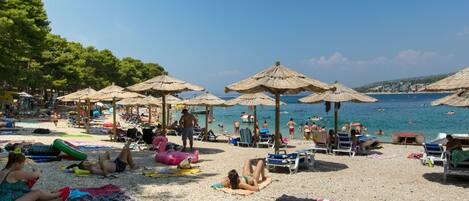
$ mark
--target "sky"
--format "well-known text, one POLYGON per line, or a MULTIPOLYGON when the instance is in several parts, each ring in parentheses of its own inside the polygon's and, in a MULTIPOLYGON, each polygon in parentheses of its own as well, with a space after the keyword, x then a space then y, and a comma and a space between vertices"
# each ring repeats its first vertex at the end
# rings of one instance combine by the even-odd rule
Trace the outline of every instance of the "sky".
POLYGON ((71 40, 94 46, 99 49, 109 49, 120 58, 130 56, 147 62, 160 63, 173 77, 204 86, 210 92, 221 95, 225 86, 246 78, 272 65, 277 61, 292 69, 324 82, 330 83, 337 80, 351 87, 355 87, 377 81, 453 72, 469 66, 469 1, 434 1, 430 0, 412 1, 405 0, 383 1, 364 0, 350 1, 326 0, 321 1, 237 0, 199 0, 195 1, 169 0, 165 1, 151 0, 44 0, 45 6, 53 32, 71 40))

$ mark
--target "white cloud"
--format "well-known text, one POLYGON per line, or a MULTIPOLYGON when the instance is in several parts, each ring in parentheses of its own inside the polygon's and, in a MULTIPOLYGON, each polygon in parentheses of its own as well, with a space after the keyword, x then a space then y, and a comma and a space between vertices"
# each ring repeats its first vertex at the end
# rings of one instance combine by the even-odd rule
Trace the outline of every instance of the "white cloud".
POLYGON ((312 58, 307 60, 306 63, 313 66, 365 66, 386 64, 413 65, 420 64, 435 60, 440 60, 449 58, 453 55, 441 55, 435 52, 408 49, 399 51, 394 57, 381 56, 369 59, 363 60, 357 60, 351 59, 345 56, 341 53, 336 51, 330 56, 321 56, 317 58, 312 58))
POLYGON ((458 37, 459 36, 469 35, 469 26, 465 26, 462 31, 457 33, 458 37))

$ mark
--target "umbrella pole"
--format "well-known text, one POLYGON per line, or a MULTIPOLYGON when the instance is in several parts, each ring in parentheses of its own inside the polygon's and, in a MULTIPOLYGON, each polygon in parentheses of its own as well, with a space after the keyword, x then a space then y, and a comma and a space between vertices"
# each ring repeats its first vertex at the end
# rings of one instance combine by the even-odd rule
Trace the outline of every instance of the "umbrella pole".
POLYGON ((166 135, 166 95, 164 95, 166 94, 162 95, 162 120, 161 122, 163 130, 164 135, 166 135))
POLYGON ((113 136, 115 141, 117 141, 117 132, 116 117, 116 105, 115 103, 116 101, 114 96, 112 100, 113 114, 113 136))
POLYGON ((170 115, 171 117, 170 112, 170 104, 168 104, 167 107, 167 118, 166 125, 170 125, 170 115))
MULTIPOLYGON (((337 103, 334 103, 334 129, 335 137, 337 140, 338 130, 338 107, 337 103)), ((336 139, 335 141, 335 146, 339 145, 338 144, 338 142, 336 139)))
POLYGON ((88 98, 87 101, 88 105, 87 110, 87 115, 86 115, 88 120, 86 122, 86 132, 89 133, 89 130, 91 118, 90 111, 91 113, 91 102, 88 98))
POLYGON ((254 104, 253 108, 254 112, 254 129, 253 131, 256 135, 257 123, 257 114, 256 107, 254 104))
POLYGON ((148 119, 148 123, 151 123, 151 115, 152 117, 151 112, 151 105, 149 105, 148 109, 149 115, 148 119))
POLYGON ((277 153, 279 152, 280 142, 280 94, 276 92, 275 97, 276 108, 275 113, 275 153, 277 153))
POLYGON ((81 103, 80 105, 81 100, 79 99, 78 98, 77 107, 77 114, 78 112, 77 117, 77 122, 78 128, 80 128, 81 118, 81 111, 80 113, 81 109, 80 111, 81 103))
POLYGON ((205 135, 204 140, 207 140, 208 138, 208 120, 209 110, 208 112, 209 108, 207 104, 205 107, 206 107, 205 110, 205 135))

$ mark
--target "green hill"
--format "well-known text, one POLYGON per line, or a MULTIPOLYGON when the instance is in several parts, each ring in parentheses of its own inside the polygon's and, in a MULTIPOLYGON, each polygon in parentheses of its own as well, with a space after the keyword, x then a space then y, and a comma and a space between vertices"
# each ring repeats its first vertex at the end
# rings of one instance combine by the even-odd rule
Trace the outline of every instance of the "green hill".
POLYGON ((427 85, 447 77, 455 73, 449 73, 447 74, 442 74, 427 76, 416 77, 410 78, 391 80, 377 82, 369 84, 359 87, 354 89, 360 92, 382 92, 386 93, 387 92, 391 93, 408 92, 414 92, 418 91, 427 85))

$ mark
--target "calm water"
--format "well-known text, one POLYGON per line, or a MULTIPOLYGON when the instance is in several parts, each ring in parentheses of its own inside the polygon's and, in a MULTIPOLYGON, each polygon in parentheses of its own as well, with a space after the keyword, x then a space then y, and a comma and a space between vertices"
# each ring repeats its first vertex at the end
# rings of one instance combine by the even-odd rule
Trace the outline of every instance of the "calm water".
MULTIPOLYGON (((350 103, 343 103, 339 112, 339 130, 342 123, 357 122, 363 123, 368 129, 368 133, 373 134, 381 128, 386 134, 380 137, 383 140, 390 141, 393 132, 402 131, 411 131, 424 133, 427 141, 435 138, 440 132, 455 133, 469 133, 469 109, 443 106, 433 107, 430 105, 431 101, 444 96, 448 94, 388 94, 384 95, 371 95, 379 100, 378 102, 366 104, 350 103), (444 114, 449 111, 453 111, 457 113, 451 116, 444 114), (378 111, 377 108, 383 108, 385 111, 378 111)), ((293 118, 297 125, 307 122, 308 117, 313 116, 320 116, 324 118, 318 123, 328 128, 333 128, 333 110, 326 114, 324 104, 300 104, 296 101, 303 96, 284 96, 280 98, 287 104, 281 107, 281 132, 284 136, 288 135, 286 123, 288 122, 289 118, 293 118)), ((253 113, 245 106, 235 106, 226 108, 216 107, 214 109, 215 120, 209 127, 213 129, 218 129, 218 124, 224 123, 225 130, 233 131, 233 120, 240 120, 240 112, 253 113)), ((272 133, 274 129, 275 113, 275 107, 258 106, 257 109, 258 119, 261 124, 265 119, 268 123, 272 133)), ((205 125, 205 120, 204 115, 199 115, 201 125, 205 125)), ((241 128, 248 127, 252 128, 252 124, 242 123, 241 128)), ((301 136, 297 131, 294 135, 301 136)))

